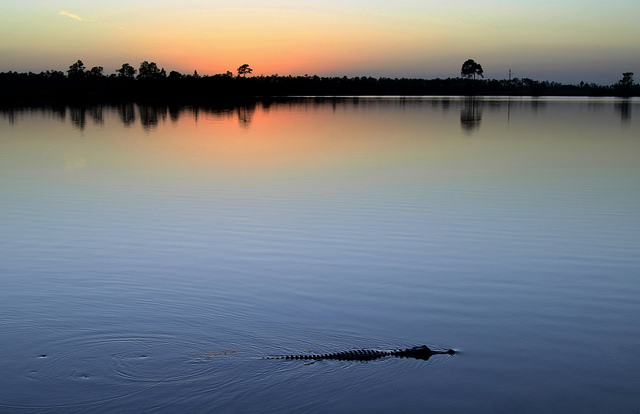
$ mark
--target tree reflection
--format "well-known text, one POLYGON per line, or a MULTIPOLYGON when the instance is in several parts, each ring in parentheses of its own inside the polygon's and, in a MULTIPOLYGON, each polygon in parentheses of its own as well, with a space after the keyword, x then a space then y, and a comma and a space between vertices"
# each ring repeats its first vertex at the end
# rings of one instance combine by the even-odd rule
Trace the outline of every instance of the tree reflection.
POLYGON ((136 120, 134 104, 132 103, 126 103, 118 105, 117 110, 119 116, 122 123, 127 127, 132 125, 136 120))
POLYGON ((617 112, 619 112, 621 120, 624 124, 630 122, 631 118, 631 106, 628 98, 627 98, 615 103, 615 107, 617 112))
POLYGON ((252 119, 256 110, 256 103, 249 105, 243 105, 236 107, 236 111, 239 123, 242 127, 247 128, 249 127, 252 119))
POLYGON ((174 123, 178 121, 179 120, 181 107, 180 106, 172 105, 173 106, 169 106, 168 111, 170 120, 174 123))
POLYGON ((16 114, 20 112, 19 109, 11 108, 11 107, 6 109, 4 108, 0 108, 2 109, 0 112, 4 118, 6 118, 11 126, 13 126, 16 122, 16 114))
POLYGON ((69 112, 71 121, 74 126, 80 130, 84 130, 86 123, 86 109, 84 106, 80 106, 76 107, 74 106, 69 108, 69 112))
POLYGON ((532 109, 534 113, 536 113, 541 109, 545 110, 543 109, 547 106, 547 102, 536 97, 537 98, 532 99, 530 103, 531 109, 532 109))
POLYGON ((468 133, 472 132, 479 127, 481 122, 482 116, 482 101, 477 99, 476 97, 468 97, 464 99, 464 104, 461 110, 460 117, 460 121, 462 129, 468 133))
POLYGON ((94 124, 99 125, 103 125, 104 123, 104 107, 101 105, 97 105, 89 108, 89 113, 94 124))
POLYGON ((145 130, 150 130, 156 128, 160 120, 165 121, 167 114, 167 106, 140 105, 139 108, 141 124, 145 130))
POLYGON ((60 121, 64 122, 66 118, 67 111, 67 107, 63 105, 52 105, 52 106, 48 108, 50 109, 54 116, 55 117, 59 119, 60 121))
MULTIPOLYGON (((183 116, 191 119, 197 124, 201 118, 208 121, 225 122, 235 118, 241 128, 251 128, 258 106, 263 113, 295 107, 309 109, 329 109, 335 112, 357 106, 363 109, 376 111, 393 107, 402 112, 422 108, 432 112, 437 111, 447 114, 457 106, 460 110, 460 125, 462 130, 469 134, 474 133, 481 125, 484 110, 492 114, 498 111, 505 111, 507 125, 511 120, 514 111, 526 111, 534 114, 551 103, 543 99, 516 99, 468 97, 462 99, 445 97, 433 98, 422 98, 382 99, 362 97, 358 98, 349 97, 339 98, 316 97, 312 99, 271 99, 267 101, 257 101, 250 104, 206 105, 185 106, 176 104, 169 105, 141 104, 132 102, 109 105, 104 104, 67 106, 63 105, 27 106, 0 106, 0 115, 12 124, 18 122, 21 112, 42 111, 63 122, 69 120, 74 127, 83 131, 87 125, 87 119, 95 125, 101 126, 114 119, 129 127, 137 124, 147 131, 153 130, 168 119, 173 123, 177 123, 183 116)), ((589 107, 600 112, 605 105, 612 105, 616 114, 625 123, 630 122, 635 101, 631 99, 621 98, 611 103, 600 101, 588 102, 589 107)))

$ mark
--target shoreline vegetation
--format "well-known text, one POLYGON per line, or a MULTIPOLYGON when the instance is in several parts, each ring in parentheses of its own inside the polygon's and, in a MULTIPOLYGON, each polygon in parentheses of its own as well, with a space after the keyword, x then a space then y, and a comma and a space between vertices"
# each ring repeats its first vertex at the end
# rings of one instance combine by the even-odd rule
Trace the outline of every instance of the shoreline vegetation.
POLYGON ((533 96, 606 96, 629 97, 640 96, 640 85, 633 82, 633 72, 623 73, 622 79, 613 85, 599 85, 594 83, 566 84, 555 82, 516 78, 499 80, 493 79, 476 79, 476 75, 482 76, 482 67, 471 60, 464 63, 460 77, 443 79, 350 77, 289 76, 273 75, 251 76, 252 70, 247 63, 239 67, 235 76, 231 71, 221 74, 201 76, 196 72, 187 76, 173 70, 168 74, 155 63, 144 61, 137 70, 127 63, 110 75, 104 75, 102 67, 85 68, 83 62, 79 60, 70 66, 66 74, 55 70, 38 73, 0 72, 0 104, 69 103, 111 103, 124 102, 187 103, 242 102, 258 99, 298 96, 533 96))

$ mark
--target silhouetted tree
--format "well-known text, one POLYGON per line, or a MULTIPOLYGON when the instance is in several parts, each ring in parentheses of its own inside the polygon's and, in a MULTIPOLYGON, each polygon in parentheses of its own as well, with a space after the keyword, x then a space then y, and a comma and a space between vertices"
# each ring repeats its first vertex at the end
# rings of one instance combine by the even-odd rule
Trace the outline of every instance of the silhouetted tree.
POLYGON ((238 75, 239 76, 247 77, 246 76, 247 74, 251 74, 253 70, 254 69, 250 68, 248 64, 243 64, 237 69, 238 75))
POLYGON ((64 72, 55 70, 50 70, 52 71, 47 70, 47 71, 42 73, 42 75, 48 78, 55 79, 62 79, 65 77, 64 72))
POLYGON ((119 77, 124 78, 133 79, 138 71, 132 66, 128 63, 124 63, 121 68, 116 70, 116 73, 117 71, 119 77))
POLYGON ((153 79, 166 77, 166 73, 164 69, 165 68, 159 69, 156 63, 154 62, 143 61, 140 65, 139 70, 138 79, 153 79))
POLYGON ((483 70, 481 65, 477 63, 473 59, 469 59, 463 63, 461 70, 461 77, 472 78, 472 76, 475 80, 476 75, 483 77, 483 70))
MULTIPOLYGON (((52 102, 72 101, 76 103, 137 100, 149 102, 183 102, 204 100, 222 102, 245 102, 258 97, 297 95, 500 95, 609 96, 613 94, 623 97, 640 95, 640 87, 633 79, 633 73, 625 72, 621 80, 607 86, 593 84, 565 85, 556 82, 536 81, 531 79, 491 80, 474 81, 459 77, 443 79, 429 79, 353 77, 285 76, 253 76, 248 65, 242 65, 237 73, 229 72, 208 76, 183 74, 173 71, 167 80, 164 70, 154 63, 142 62, 142 80, 134 81, 137 71, 127 63, 107 77, 102 74, 102 68, 98 66, 86 70, 81 60, 69 67, 68 73, 55 71, 37 73, 0 72, 0 106, 5 103, 52 102)), ((482 74, 480 65, 470 59, 461 72, 466 77, 482 74)), ((470 110, 463 114, 461 121, 468 125, 472 124, 474 113, 472 105, 470 110)), ((240 119, 249 119, 243 115, 240 119)))
POLYGON ((85 68, 86 70, 84 63, 80 60, 78 60, 78 61, 70 66, 69 65, 69 70, 67 71, 69 79, 70 78, 78 78, 83 77, 85 73, 85 68))
POLYGON ((632 72, 626 72, 624 73, 623 74, 623 78, 618 82, 620 86, 627 87, 629 87, 633 85, 634 81, 633 82, 633 77, 634 73, 632 72))
POLYGON ((101 77, 103 74, 103 67, 101 66, 94 66, 96 67, 92 67, 89 71, 89 76, 94 77, 101 77))
POLYGON ((621 96, 630 96, 634 82, 633 78, 634 72, 625 72, 622 79, 615 84, 614 87, 617 91, 617 94, 621 96))

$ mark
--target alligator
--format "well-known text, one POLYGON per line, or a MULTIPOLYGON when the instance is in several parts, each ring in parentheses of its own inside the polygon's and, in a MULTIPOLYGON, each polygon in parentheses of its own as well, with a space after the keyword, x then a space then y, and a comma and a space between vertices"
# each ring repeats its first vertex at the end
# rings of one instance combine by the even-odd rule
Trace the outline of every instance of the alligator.
POLYGON ((279 355, 281 356, 271 356, 265 357, 265 359, 310 360, 336 360, 359 361, 369 361, 391 356, 403 358, 411 358, 424 360, 428 360, 432 355, 441 354, 453 355, 457 352, 452 349, 442 350, 433 350, 425 345, 405 349, 391 350, 361 349, 325 354, 279 355))

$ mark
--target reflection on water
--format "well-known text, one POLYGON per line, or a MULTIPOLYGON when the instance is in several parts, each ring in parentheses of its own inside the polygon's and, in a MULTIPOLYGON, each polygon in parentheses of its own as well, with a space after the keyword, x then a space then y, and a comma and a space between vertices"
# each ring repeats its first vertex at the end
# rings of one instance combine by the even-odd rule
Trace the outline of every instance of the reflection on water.
MULTIPOLYGON (((73 125, 79 129, 85 129, 88 117, 94 125, 104 124, 104 112, 117 111, 120 121, 129 127, 138 121, 145 130, 152 130, 169 118, 172 122, 178 122, 181 116, 193 117, 197 120, 200 113, 226 120, 234 113, 239 125, 250 128, 252 119, 258 106, 263 111, 268 111, 271 106, 284 107, 295 106, 309 108, 330 105, 336 111, 338 107, 351 106, 366 106, 373 107, 383 105, 387 107, 435 109, 446 113, 452 106, 460 107, 460 127, 470 134, 481 125, 484 107, 490 107, 493 112, 506 110, 509 121, 512 109, 536 112, 550 104, 557 105, 569 100, 574 105, 588 106, 597 112, 602 105, 607 106, 612 103, 622 122, 627 122, 631 120, 633 105, 639 103, 632 98, 601 98, 597 99, 555 98, 533 98, 529 99, 508 97, 502 98, 481 98, 476 96, 460 98, 437 97, 431 98, 365 98, 361 97, 345 98, 290 99, 283 101, 268 100, 229 107, 146 105, 137 105, 131 102, 114 105, 70 106, 49 106, 42 108, 63 122, 68 115, 73 125)), ((11 123, 16 122, 16 116, 25 112, 26 108, 2 107, 0 114, 11 123)), ((27 111, 39 110, 35 108, 27 111)))
POLYGON ((125 126, 129 126, 136 121, 135 108, 134 103, 125 103, 117 106, 118 113, 120 118, 122 122, 125 126))
POLYGON ((245 127, 249 127, 253 116, 256 109, 255 104, 240 106, 236 107, 238 120, 241 126, 245 127))
POLYGON ((622 99, 616 103, 616 108, 620 114, 621 120, 624 122, 629 122, 631 118, 631 110, 632 106, 629 98, 625 99, 622 99))
POLYGON ((239 107, 124 105, 0 109, 0 330, 0 412, 485 412, 631 412, 636 409, 640 339, 637 332, 640 262, 640 123, 636 116, 639 100, 542 98, 358 98, 267 101, 239 107), (263 355, 326 353, 357 348, 386 350, 423 345, 460 350, 457 355, 420 361, 388 357, 365 362, 264 360, 263 355))
POLYGON ((464 106, 461 110, 460 115, 460 122, 463 129, 470 133, 475 129, 479 127, 482 117, 482 107, 483 101, 475 97, 469 97, 464 100, 464 106))

